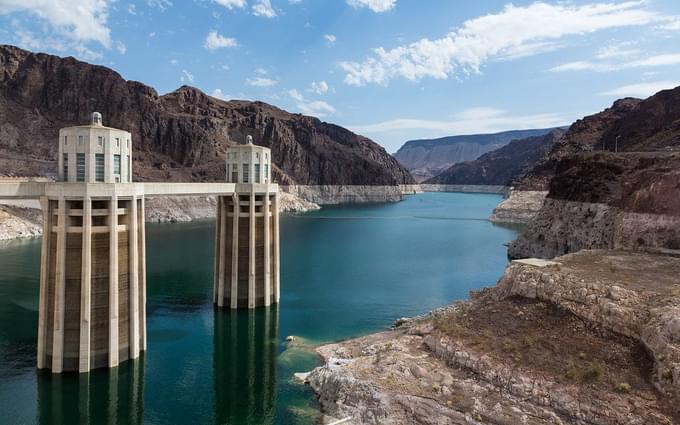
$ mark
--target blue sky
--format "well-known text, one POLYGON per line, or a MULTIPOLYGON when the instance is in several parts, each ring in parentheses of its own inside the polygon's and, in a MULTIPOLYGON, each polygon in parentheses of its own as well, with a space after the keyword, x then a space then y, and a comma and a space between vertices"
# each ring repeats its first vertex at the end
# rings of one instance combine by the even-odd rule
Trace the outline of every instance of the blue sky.
POLYGON ((467 0, 0 0, 0 41, 33 50, 72 56, 113 68, 125 78, 143 82, 165 94, 187 83, 217 97, 260 100, 290 111, 314 115, 366 135, 393 152, 407 139, 569 124, 576 119, 601 110, 621 96, 645 97, 663 88, 680 85, 680 3, 676 0, 527 1, 467 0))

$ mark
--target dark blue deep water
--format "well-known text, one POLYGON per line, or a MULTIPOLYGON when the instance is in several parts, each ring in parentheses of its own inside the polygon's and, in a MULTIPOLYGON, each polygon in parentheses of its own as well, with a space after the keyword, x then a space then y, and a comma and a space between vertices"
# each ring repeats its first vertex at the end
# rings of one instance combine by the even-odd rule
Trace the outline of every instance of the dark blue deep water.
POLYGON ((118 424, 262 424, 310 424, 319 418, 311 391, 291 381, 292 372, 311 370, 318 361, 305 346, 347 338, 386 328, 399 317, 419 314, 468 296, 468 291, 495 283, 507 263, 504 244, 516 237, 513 230, 493 225, 486 219, 501 199, 496 195, 431 193, 409 197, 402 203, 328 208, 313 213, 281 216, 281 277, 282 297, 280 306, 267 310, 227 312, 212 309, 213 221, 147 226, 148 351, 137 361, 124 363, 118 368, 81 375, 53 376, 35 371, 40 240, 16 241, 0 246, 0 424, 71 424, 75 423, 118 424), (284 339, 290 334, 298 337, 296 346, 288 349, 284 339))

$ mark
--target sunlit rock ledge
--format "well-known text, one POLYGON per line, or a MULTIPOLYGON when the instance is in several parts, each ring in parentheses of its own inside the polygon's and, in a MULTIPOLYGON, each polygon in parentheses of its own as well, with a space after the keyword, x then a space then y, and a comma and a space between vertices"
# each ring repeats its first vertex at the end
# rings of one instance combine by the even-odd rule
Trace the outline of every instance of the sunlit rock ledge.
POLYGON ((680 294, 680 257, 610 251, 583 251, 551 260, 521 260, 512 262, 496 286, 472 294, 471 299, 434 311, 425 317, 400 321, 401 325, 392 330, 317 348, 325 364, 306 376, 325 413, 336 418, 352 418, 349 424, 591 424, 672 425, 680 420, 680 346, 680 294))

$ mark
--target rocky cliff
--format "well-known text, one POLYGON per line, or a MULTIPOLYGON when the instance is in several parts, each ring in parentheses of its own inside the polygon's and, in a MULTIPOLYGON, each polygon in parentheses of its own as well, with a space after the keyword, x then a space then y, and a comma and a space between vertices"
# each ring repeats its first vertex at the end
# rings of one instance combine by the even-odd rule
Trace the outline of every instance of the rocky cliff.
POLYGON ((515 180, 521 177, 538 162, 544 159, 554 144, 558 142, 564 134, 563 130, 555 129, 547 134, 515 140, 504 146, 484 154, 474 161, 462 162, 454 165, 438 175, 426 181, 427 184, 483 185, 492 185, 511 186, 515 180))
POLYGON ((350 424, 428 424, 629 425, 674 424, 680 419, 678 404, 680 393, 680 336, 678 300, 680 260, 670 256, 597 251, 586 251, 550 261, 530 260, 513 262, 495 287, 473 294, 471 300, 451 305, 420 318, 399 321, 400 325, 394 330, 318 348, 326 363, 306 377, 325 412, 337 418, 350 418, 350 424))
POLYGON ((508 253, 511 258, 537 257, 548 258, 583 249, 622 249, 638 251, 657 251, 680 250, 680 153, 626 153, 590 152, 564 158, 558 165, 555 176, 550 183, 550 191, 542 209, 510 246, 508 253))
POLYGON ((161 96, 152 88, 138 82, 125 80, 116 72, 105 67, 91 65, 74 59, 33 53, 12 46, 0 45, 0 171, 10 175, 54 175, 56 166, 57 136, 60 127, 87 122, 91 111, 102 112, 107 125, 131 131, 134 144, 134 171, 136 180, 203 181, 224 179, 224 154, 227 146, 242 141, 246 134, 253 134, 255 143, 272 148, 275 179, 282 183, 306 185, 396 185, 413 183, 411 175, 380 146, 341 127, 311 117, 290 113, 261 102, 235 101, 226 102, 211 97, 194 88, 185 86, 161 96))
POLYGON ((407 167, 418 181, 423 181, 435 176, 457 163, 467 161, 472 161, 484 154, 499 148, 514 140, 543 135, 551 131, 551 129, 540 129, 538 130, 523 130, 500 132, 502 133, 453 136, 436 139, 413 140, 405 143, 394 155, 400 163, 407 167))

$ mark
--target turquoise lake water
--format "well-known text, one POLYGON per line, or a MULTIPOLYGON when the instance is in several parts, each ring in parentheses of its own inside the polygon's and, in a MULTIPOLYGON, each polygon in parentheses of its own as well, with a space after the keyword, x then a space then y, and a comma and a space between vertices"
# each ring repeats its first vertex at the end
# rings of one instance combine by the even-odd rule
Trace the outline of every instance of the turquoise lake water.
POLYGON ((318 365, 318 359, 303 346, 338 340, 384 329, 400 317, 415 315, 466 297, 470 290, 494 284, 507 264, 505 244, 517 236, 514 230, 490 224, 487 218, 501 199, 498 195, 431 193, 411 196, 401 203, 326 208, 307 214, 281 216, 281 304, 276 308, 234 312, 216 311, 212 305, 213 221, 147 226, 147 304, 148 350, 140 359, 109 370, 59 376, 35 371, 40 240, 16 241, 0 246, 0 424, 71 424, 75 423, 118 424, 315 424, 319 417, 312 391, 291 381, 292 372, 306 371, 318 365), (287 335, 299 336, 296 347, 286 348, 287 335))

